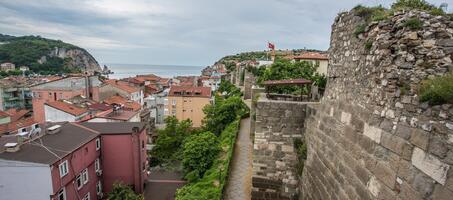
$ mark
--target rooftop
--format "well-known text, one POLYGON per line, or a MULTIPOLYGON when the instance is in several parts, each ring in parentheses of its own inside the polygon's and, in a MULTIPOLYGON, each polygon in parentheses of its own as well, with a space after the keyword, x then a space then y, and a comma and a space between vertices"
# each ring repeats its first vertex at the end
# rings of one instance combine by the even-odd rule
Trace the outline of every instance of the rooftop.
POLYGON ((300 55, 291 57, 294 59, 300 59, 317 60, 328 60, 328 58, 326 54, 322 54, 317 52, 307 52, 300 55))
MULTIPOLYGON (((85 77, 81 76, 69 76, 67 77, 50 81, 48 82, 35 85, 31 88, 34 90, 67 90, 65 91, 78 90, 84 89, 86 88, 86 84, 85 77)), ((91 76, 89 77, 91 84, 91 86, 96 87, 100 85, 101 83, 98 77, 96 76, 91 76)))
POLYGON ((132 130, 134 127, 138 127, 140 132, 141 131, 146 127, 146 123, 140 122, 88 122, 83 122, 85 123, 81 123, 81 125, 93 130, 94 130, 102 134, 129 134, 133 132, 132 130))
POLYGON ((61 101, 56 101, 52 102, 47 102, 46 105, 50 106, 57 109, 70 114, 74 116, 78 116, 88 112, 88 109, 76 106, 76 105, 68 103, 61 101))
POLYGON ((47 134, 33 140, 25 143, 20 146, 20 150, 16 152, 6 152, 0 153, 0 159, 46 164, 50 165, 54 163, 98 136, 100 134, 95 131, 93 131, 74 123, 61 123, 62 126, 60 131, 56 134, 47 134))
POLYGON ((139 113, 139 111, 124 110, 122 109, 117 111, 113 111, 113 109, 110 109, 110 110, 102 112, 98 114, 93 118, 100 118, 111 119, 116 120, 125 121, 125 122, 129 120, 133 117, 139 113))
POLYGON ((26 118, 15 121, 11 121, 10 123, 0 125, 0 137, 2 134, 14 132, 21 128, 28 127, 36 123, 38 123, 32 118, 34 117, 28 117, 30 118, 26 118))
POLYGON ((170 89, 169 95, 167 96, 184 96, 203 97, 211 97, 211 88, 209 87, 192 87, 176 86, 172 86, 170 89))
POLYGON ((141 105, 137 102, 130 100, 127 99, 121 96, 117 95, 113 96, 112 96, 104 100, 104 103, 111 104, 109 105, 116 104, 121 105, 125 107, 127 109, 129 109, 133 111, 137 111, 141 109, 141 105))
POLYGON ((106 83, 121 90, 126 91, 128 93, 132 93, 139 92, 140 90, 140 88, 136 87, 131 85, 127 82, 114 79, 110 79, 105 81, 105 83, 106 83))

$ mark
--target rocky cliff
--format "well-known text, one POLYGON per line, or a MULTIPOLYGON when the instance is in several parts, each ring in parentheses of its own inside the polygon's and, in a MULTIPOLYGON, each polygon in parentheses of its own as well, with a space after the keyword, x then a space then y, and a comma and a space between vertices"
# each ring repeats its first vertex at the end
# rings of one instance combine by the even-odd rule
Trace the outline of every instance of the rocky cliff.
POLYGON ((452 60, 453 54, 453 21, 448 17, 431 15, 422 11, 396 12, 387 19, 379 22, 365 23, 365 19, 352 11, 338 15, 333 25, 329 53, 328 82, 324 97, 318 106, 312 106, 307 110, 313 110, 305 122, 306 129, 304 134, 308 145, 308 156, 300 185, 301 199, 452 199, 453 192, 453 108, 451 104, 430 105, 420 100, 419 88, 422 81, 444 76, 453 70, 452 60))
POLYGON ((84 49, 79 48, 71 49, 61 48, 55 47, 53 51, 52 50, 48 56, 53 57, 58 57, 63 59, 68 58, 70 58, 67 63, 68 66, 71 67, 75 68, 79 68, 83 70, 94 71, 98 71, 98 72, 102 71, 100 66, 93 56, 84 49))

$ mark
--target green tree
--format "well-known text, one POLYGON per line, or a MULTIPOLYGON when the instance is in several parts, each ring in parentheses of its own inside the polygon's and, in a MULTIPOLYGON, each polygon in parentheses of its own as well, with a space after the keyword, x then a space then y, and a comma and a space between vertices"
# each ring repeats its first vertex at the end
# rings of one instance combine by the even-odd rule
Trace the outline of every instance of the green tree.
POLYGON ((222 93, 225 98, 228 98, 232 96, 242 96, 242 93, 239 88, 238 88, 233 84, 229 81, 225 80, 221 80, 221 82, 218 89, 219 92, 222 93))
POLYGON ((226 99, 216 95, 215 99, 215 103, 212 105, 208 105, 202 110, 205 114, 205 118, 203 120, 203 126, 205 130, 209 131, 218 135, 224 130, 226 126, 235 120, 237 116, 241 116, 249 112, 248 108, 239 96, 232 96, 226 99))
POLYGON ((120 183, 114 183, 112 191, 109 193, 107 199, 110 200, 144 200, 144 197, 141 195, 136 194, 130 187, 120 183))
MULTIPOLYGON (((318 64, 312 64, 311 62, 305 61, 291 62, 286 59, 278 59, 268 68, 266 68, 262 74, 262 76, 258 77, 258 83, 262 83, 263 81, 270 80, 300 79, 301 78, 313 81, 315 85, 324 88, 326 83, 326 77, 316 72, 317 67, 318 69, 318 64)), ((284 86, 271 89, 273 92, 282 93, 298 93, 302 92, 306 94, 308 91, 307 87, 301 91, 300 87, 296 86, 284 86)))
POLYGON ((177 160, 181 160, 181 153, 178 151, 181 151, 183 143, 187 136, 194 132, 191 128, 192 127, 192 123, 189 119, 181 121, 179 121, 174 117, 172 116, 165 119, 166 124, 166 128, 162 130, 159 130, 158 134, 158 138, 156 142, 156 146, 152 149, 151 155, 157 159, 158 164, 166 163, 177 160))
POLYGON ((185 143, 183 149, 183 165, 184 169, 187 173, 194 171, 198 172, 198 176, 202 176, 204 173, 211 165, 216 158, 217 155, 220 150, 220 147, 218 143, 217 138, 213 133, 209 132, 204 132, 200 133, 191 135, 185 143))

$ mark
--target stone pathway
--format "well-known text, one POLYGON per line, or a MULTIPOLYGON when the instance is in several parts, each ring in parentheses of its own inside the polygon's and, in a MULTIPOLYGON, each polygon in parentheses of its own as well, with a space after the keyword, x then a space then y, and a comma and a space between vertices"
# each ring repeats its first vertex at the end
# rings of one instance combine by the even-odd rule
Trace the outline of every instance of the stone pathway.
POLYGON ((247 200, 251 199, 252 173, 252 142, 250 138, 250 118, 246 118, 241 120, 240 128, 236 142, 228 182, 225 190, 224 197, 225 200, 247 200))

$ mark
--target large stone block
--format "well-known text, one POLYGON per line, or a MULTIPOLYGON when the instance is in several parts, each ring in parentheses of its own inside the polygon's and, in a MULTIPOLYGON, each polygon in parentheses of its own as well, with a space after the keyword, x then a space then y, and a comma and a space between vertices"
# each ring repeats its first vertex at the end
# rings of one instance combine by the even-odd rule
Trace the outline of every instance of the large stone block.
POLYGON ((388 165, 382 162, 378 162, 373 172, 377 179, 379 179, 379 180, 390 188, 394 188, 394 187, 396 180, 396 172, 389 168, 388 165))
POLYGON ((364 135, 371 139, 372 140, 379 144, 381 140, 381 138, 382 130, 373 126, 368 125, 370 124, 365 123, 364 126, 364 135))
POLYGON ((429 133, 420 129, 414 129, 411 134, 410 142, 416 146, 424 150, 428 150, 427 149, 429 142, 429 133))
POLYGON ((390 134, 385 132, 382 133, 381 143, 383 146, 389 149, 400 156, 405 159, 410 160, 411 157, 412 147, 408 142, 401 138, 390 134))
POLYGON ((435 157, 427 153, 421 149, 416 147, 415 147, 413 151, 412 159, 411 160, 413 165, 429 176, 436 181, 441 184, 444 185, 446 181, 447 175, 448 169, 449 171, 450 166, 444 163, 435 157))

